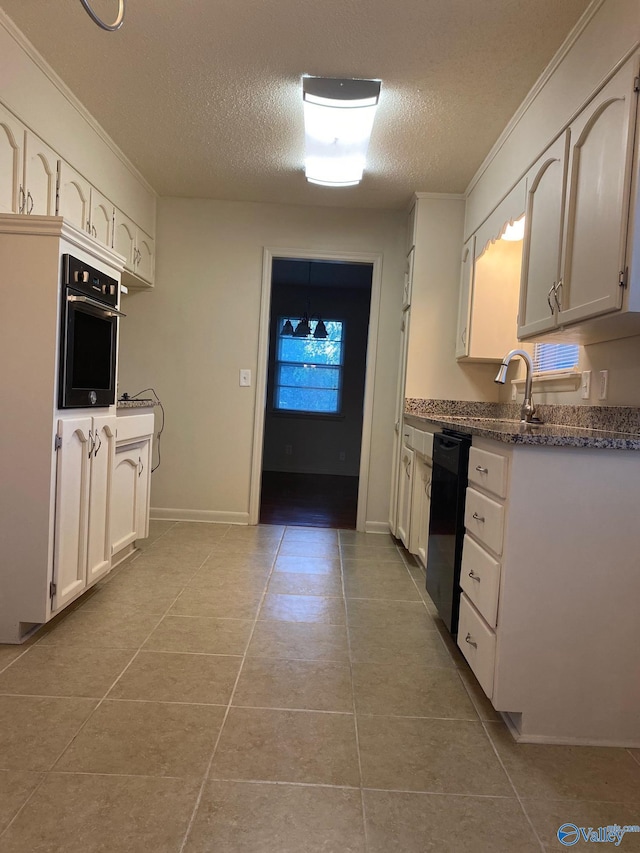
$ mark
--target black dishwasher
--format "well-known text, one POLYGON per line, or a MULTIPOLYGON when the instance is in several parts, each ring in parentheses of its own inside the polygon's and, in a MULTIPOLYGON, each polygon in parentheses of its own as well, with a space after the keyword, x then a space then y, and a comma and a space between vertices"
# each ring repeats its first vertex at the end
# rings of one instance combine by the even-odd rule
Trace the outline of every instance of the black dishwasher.
POLYGON ((464 531, 464 515, 469 451, 472 436, 445 428, 441 433, 434 434, 433 457, 433 467, 426 575, 426 588, 437 609, 440 616, 453 636, 457 634, 460 593, 459 585, 464 531))

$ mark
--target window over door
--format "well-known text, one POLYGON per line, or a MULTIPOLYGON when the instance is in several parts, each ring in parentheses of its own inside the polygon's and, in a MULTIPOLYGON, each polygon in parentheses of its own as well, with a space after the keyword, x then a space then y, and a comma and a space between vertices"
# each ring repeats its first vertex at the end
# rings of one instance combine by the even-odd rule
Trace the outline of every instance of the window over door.
MULTIPOLYGON (((327 338, 313 338, 317 321, 310 321, 311 334, 306 337, 279 334, 277 341, 273 406, 275 411, 314 414, 339 414, 341 410, 341 399, 344 352, 344 322, 336 320, 325 320, 324 324, 327 332, 327 338)), ((287 318, 281 317, 276 328, 281 330, 287 318)))

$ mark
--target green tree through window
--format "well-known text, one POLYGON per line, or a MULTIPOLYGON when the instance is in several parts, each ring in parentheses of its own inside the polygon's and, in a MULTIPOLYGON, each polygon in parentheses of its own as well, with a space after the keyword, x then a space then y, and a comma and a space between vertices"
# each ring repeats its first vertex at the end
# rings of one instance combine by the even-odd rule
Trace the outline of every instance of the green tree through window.
MULTIPOLYGON (((341 409, 341 397, 344 347, 344 336, 343 321, 325 321, 327 339, 278 335, 273 405, 275 410, 322 414, 338 414, 341 409)), ((277 329, 281 329, 286 318, 279 318, 277 329)), ((312 335, 317 323, 311 320, 310 324, 312 335)))

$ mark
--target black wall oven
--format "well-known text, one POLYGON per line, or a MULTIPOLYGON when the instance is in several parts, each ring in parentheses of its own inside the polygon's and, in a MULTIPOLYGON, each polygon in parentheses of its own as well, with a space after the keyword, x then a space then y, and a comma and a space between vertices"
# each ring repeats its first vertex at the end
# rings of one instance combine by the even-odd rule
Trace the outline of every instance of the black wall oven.
POLYGON ((69 254, 63 254, 62 259, 61 315, 59 382, 58 408, 105 407, 115 403, 116 387, 116 360, 118 333, 118 318, 124 315, 116 309, 118 298, 118 281, 69 254))

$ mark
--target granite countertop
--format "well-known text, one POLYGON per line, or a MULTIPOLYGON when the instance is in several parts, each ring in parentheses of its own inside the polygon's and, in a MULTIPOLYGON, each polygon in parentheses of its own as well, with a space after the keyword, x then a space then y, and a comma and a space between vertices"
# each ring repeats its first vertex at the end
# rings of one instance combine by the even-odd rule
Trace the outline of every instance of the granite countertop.
POLYGON ((153 407, 156 402, 152 399, 130 399, 126 400, 120 399, 117 402, 117 409, 123 409, 144 408, 153 407))
POLYGON ((419 428, 428 424, 444 427, 510 444, 548 446, 579 447, 603 449, 640 450, 640 410, 629 407, 538 406, 538 413, 544 422, 540 425, 523 426, 519 419, 519 406, 510 404, 477 403, 457 401, 407 400, 404 419, 407 424, 419 428))

